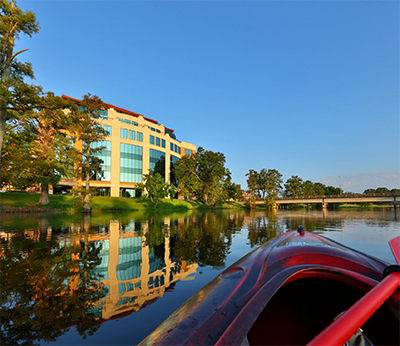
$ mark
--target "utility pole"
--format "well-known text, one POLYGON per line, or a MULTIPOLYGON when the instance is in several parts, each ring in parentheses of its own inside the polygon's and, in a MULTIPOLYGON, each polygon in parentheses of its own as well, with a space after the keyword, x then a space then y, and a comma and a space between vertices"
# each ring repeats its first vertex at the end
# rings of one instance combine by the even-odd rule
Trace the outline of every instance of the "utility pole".
POLYGON ((340 195, 342 195, 342 183, 341 176, 337 176, 340 178, 340 195))

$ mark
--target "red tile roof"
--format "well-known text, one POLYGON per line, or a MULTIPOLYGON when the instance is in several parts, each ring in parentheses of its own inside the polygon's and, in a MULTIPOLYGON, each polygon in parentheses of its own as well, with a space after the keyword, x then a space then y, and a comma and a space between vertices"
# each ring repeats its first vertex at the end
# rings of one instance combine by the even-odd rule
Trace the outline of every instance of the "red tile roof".
MULTIPOLYGON (((105 104, 110 108, 112 108, 120 112, 137 117, 141 116, 146 120, 155 124, 157 124, 159 123, 155 120, 145 117, 142 115, 119 107, 106 103, 105 104)), ((62 95, 62 98, 66 99, 70 99, 75 101, 78 102, 82 102, 81 100, 77 99, 64 95, 62 95)), ((168 130, 172 132, 174 132, 174 130, 166 128, 168 130)))

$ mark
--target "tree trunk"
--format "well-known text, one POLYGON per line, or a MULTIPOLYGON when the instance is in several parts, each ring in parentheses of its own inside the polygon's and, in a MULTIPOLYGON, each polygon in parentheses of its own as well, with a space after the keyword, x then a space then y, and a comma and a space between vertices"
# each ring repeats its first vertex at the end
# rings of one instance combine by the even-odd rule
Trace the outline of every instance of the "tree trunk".
POLYGON ((41 189, 41 193, 39 201, 40 206, 41 205, 46 205, 50 203, 49 194, 49 189, 48 185, 46 185, 42 184, 41 189))
POLYGON ((83 204, 82 213, 91 213, 90 200, 90 178, 89 167, 90 169, 89 162, 89 158, 90 150, 89 145, 87 150, 86 167, 86 176, 85 191, 85 195, 83 200, 83 204))
POLYGON ((90 194, 87 192, 84 197, 83 200, 83 207, 81 213, 91 213, 90 200, 90 194))
POLYGON ((1 166, 1 161, 3 142, 5 133, 6 117, 6 109, 1 107, 0 110, 0 168, 1 166))

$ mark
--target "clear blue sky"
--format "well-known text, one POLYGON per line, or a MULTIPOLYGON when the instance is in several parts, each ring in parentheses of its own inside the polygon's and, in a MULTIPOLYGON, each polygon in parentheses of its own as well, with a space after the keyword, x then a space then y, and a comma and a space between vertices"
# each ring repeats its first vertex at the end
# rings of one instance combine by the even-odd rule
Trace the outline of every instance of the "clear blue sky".
POLYGON ((209 150, 224 153, 234 181, 247 188, 245 174, 251 169, 276 169, 283 174, 284 182, 293 175, 309 180, 339 187, 341 177, 344 191, 358 192, 377 187, 400 188, 399 47, 399 1, 128 1, 54 1, 18 1, 19 7, 35 12, 42 30, 31 38, 22 36, 17 48, 31 48, 19 56, 20 60, 32 62, 36 76, 36 83, 42 85, 45 90, 78 98, 89 92, 100 97, 106 102, 145 115, 174 130, 178 138, 209 150))

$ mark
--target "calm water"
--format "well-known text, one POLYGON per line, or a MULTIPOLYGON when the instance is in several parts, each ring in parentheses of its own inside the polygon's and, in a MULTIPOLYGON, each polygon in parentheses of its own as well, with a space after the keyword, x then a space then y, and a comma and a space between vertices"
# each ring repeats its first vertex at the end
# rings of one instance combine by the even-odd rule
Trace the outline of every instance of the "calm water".
POLYGON ((20 344, 24 343, 70 345, 92 344, 97 345, 135 345, 143 339, 177 308, 222 271, 250 251, 271 238, 302 225, 309 231, 318 233, 394 264, 395 260, 388 245, 389 240, 400 234, 400 212, 392 209, 341 211, 297 211, 257 212, 237 211, 191 212, 167 214, 153 213, 105 214, 84 218, 79 215, 65 216, 38 215, 34 216, 1 216, 0 243, 1 277, 1 344, 20 344))

